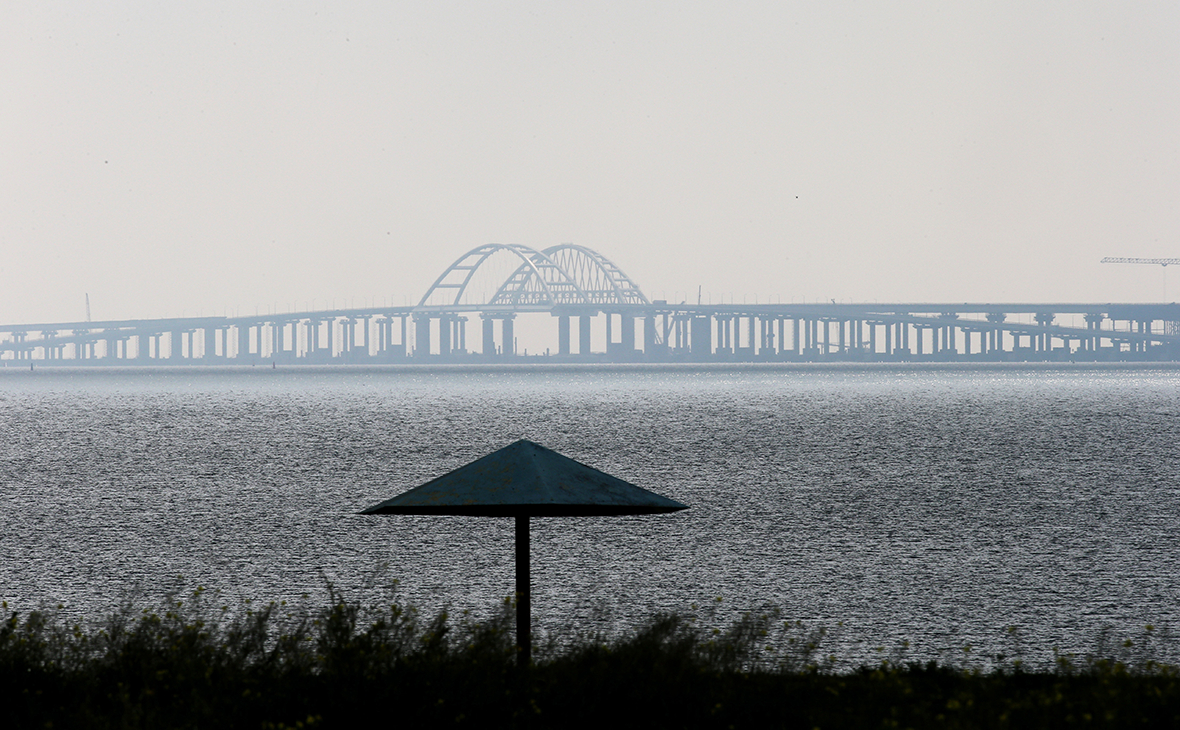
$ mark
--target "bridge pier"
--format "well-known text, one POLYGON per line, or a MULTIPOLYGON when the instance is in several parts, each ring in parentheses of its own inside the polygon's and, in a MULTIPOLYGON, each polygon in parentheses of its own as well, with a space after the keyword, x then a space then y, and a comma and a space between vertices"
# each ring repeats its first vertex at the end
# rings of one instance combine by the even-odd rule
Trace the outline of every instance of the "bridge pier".
POLYGON ((453 350, 452 343, 452 330, 450 318, 447 316, 438 317, 439 339, 439 354, 444 357, 449 356, 453 350))
POLYGON ((351 358, 354 354, 356 334, 356 325, 358 320, 351 318, 345 317, 338 320, 337 321, 340 332, 340 345, 339 358, 344 359, 351 358))
POLYGON ((514 314, 492 314, 482 313, 481 317, 482 323, 482 353, 486 356, 492 356, 509 357, 515 354, 514 314), (494 335, 494 325, 496 321, 500 322, 501 344, 497 347, 494 335))
POLYGON ((1035 314, 1035 321, 1043 329, 1035 335, 1035 340, 1034 351, 1038 352, 1049 353, 1052 349, 1051 333, 1046 329, 1052 325, 1055 319, 1055 315, 1049 311, 1035 314))
POLYGON ((361 315, 355 318, 357 322, 354 326, 354 330, 353 343, 355 352, 353 356, 367 356, 371 354, 372 347, 371 346, 372 322, 370 317, 361 315))
POLYGON ((696 316, 691 318, 690 344, 690 354, 696 359, 708 359, 712 354, 711 322, 709 316, 696 316))
POLYGON ((388 352, 391 348, 392 332, 392 318, 380 315, 374 318, 373 322, 376 328, 375 354, 379 356, 388 352))
POLYGON ((1100 313, 1088 313, 1084 317, 1089 334, 1085 341, 1087 350, 1096 353, 1099 351, 1101 344, 1101 338, 1098 333, 1101 325, 1105 318, 1105 315, 1100 313))
POLYGON ((579 335, 579 355, 588 356, 591 354, 591 324, 592 318, 588 315, 583 315, 579 317, 578 337, 579 335))
POLYGON ((1003 313, 987 313, 986 320, 993 325, 990 331, 990 342, 986 348, 989 355, 994 353, 998 355, 1004 353, 1003 331, 1000 326, 1005 322, 1007 315, 1003 313))
POLYGON ((767 357, 773 354, 774 331, 771 322, 771 318, 760 316, 758 319, 758 347, 756 353, 758 356, 767 357))
POLYGON ((482 353, 486 356, 492 356, 496 355, 496 347, 494 339, 494 319, 486 315, 481 316, 482 324, 482 353))
POLYGON ((278 357, 287 358, 290 350, 290 358, 294 359, 297 347, 297 325, 295 321, 288 322, 279 321, 272 324, 273 345, 272 350, 272 358, 278 357), (288 326, 290 330, 290 337, 288 342, 288 326))
POLYGON ((236 332, 236 350, 234 354, 234 358, 240 361, 249 359, 251 354, 250 341, 250 333, 251 325, 237 324, 234 328, 236 332))
POLYGON ((438 318, 439 326, 439 341, 440 355, 447 357, 466 352, 465 332, 467 319, 459 315, 447 314, 438 318))
POLYGON ((414 357, 419 358, 428 357, 431 353, 431 328, 430 317, 426 315, 414 315, 415 332, 414 341, 414 357))
POLYGON ((320 349, 319 342, 320 321, 316 319, 310 318, 304 322, 304 346, 302 350, 304 358, 316 358, 320 349))
POLYGON ((635 318, 626 312, 605 312, 607 332, 607 354, 613 356, 630 357, 634 355, 636 349, 635 318), (619 321, 619 341, 615 342, 613 338, 613 320, 617 314, 619 321))
POLYGON ((570 319, 569 315, 558 315, 558 355, 563 356, 567 356, 571 354, 570 349, 571 344, 570 337, 570 319))

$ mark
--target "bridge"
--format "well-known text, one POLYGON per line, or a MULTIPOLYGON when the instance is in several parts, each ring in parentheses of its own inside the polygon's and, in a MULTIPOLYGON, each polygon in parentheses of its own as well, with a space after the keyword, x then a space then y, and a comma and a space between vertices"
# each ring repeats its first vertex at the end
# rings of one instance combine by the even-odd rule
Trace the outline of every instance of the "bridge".
POLYGON ((1180 360, 1180 304, 914 303, 693 304, 651 300, 612 260, 586 247, 567 243, 540 250, 521 245, 488 244, 464 253, 442 272, 415 306, 340 309, 237 317, 206 317, 0 325, 0 361, 5 365, 141 365, 555 362, 618 362, 1055 361, 1180 360), (547 350, 530 356, 517 349, 516 318, 538 315, 555 323, 547 350), (477 340, 469 345, 469 331, 474 321, 477 340), (592 352, 593 342, 606 344, 592 352))

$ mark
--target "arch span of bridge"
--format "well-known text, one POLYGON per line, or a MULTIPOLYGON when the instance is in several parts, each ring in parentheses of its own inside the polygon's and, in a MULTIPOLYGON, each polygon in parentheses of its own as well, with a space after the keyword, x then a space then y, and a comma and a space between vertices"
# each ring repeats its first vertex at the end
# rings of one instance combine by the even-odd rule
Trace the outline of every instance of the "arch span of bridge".
POLYGON ((418 309, 425 310, 436 307, 453 310, 507 307, 517 310, 522 307, 547 308, 559 305, 610 305, 651 304, 638 285, 615 264, 603 255, 584 246, 567 243, 540 250, 517 244, 488 244, 474 248, 462 255, 446 268, 427 290, 419 302, 418 309), (493 295, 484 301, 471 300, 467 295, 473 278, 495 255, 502 253, 519 260, 518 266, 495 288, 493 295))
POLYGON ((262 362, 318 363, 519 361, 513 323, 518 314, 550 314, 557 322, 557 338, 551 361, 619 362, 632 361, 675 362, 834 361, 1180 360, 1180 304, 816 304, 673 304, 651 299, 610 259, 587 247, 566 243, 540 250, 519 244, 485 244, 462 254, 435 279, 416 306, 343 309, 249 316, 0 325, 0 359, 7 365, 14 361, 50 364, 246 364, 262 362), (478 350, 467 346, 467 325, 474 314, 481 320, 482 340, 478 350), (605 351, 591 351, 592 340, 601 343, 605 334, 605 351))

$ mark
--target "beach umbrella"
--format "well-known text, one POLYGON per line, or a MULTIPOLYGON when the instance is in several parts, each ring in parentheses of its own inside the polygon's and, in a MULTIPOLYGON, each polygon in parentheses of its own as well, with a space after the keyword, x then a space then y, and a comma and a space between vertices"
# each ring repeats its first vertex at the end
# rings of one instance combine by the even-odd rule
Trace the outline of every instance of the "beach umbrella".
POLYGON ((658 495, 576 461, 528 440, 521 440, 390 499, 363 510, 361 514, 459 515, 515 518, 516 540, 517 647, 520 664, 528 666, 531 652, 529 521, 531 517, 557 517, 606 516, 666 513, 686 509, 686 505, 658 495))

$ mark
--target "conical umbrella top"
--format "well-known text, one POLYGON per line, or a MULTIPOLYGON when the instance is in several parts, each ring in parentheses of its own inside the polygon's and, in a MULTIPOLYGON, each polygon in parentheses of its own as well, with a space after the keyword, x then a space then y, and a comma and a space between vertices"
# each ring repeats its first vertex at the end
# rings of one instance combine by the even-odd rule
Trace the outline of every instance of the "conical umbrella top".
POLYGON ((363 510, 361 514, 419 514, 489 516, 586 516, 666 513, 686 509, 686 505, 658 495, 576 461, 528 440, 521 440, 402 494, 363 510))

